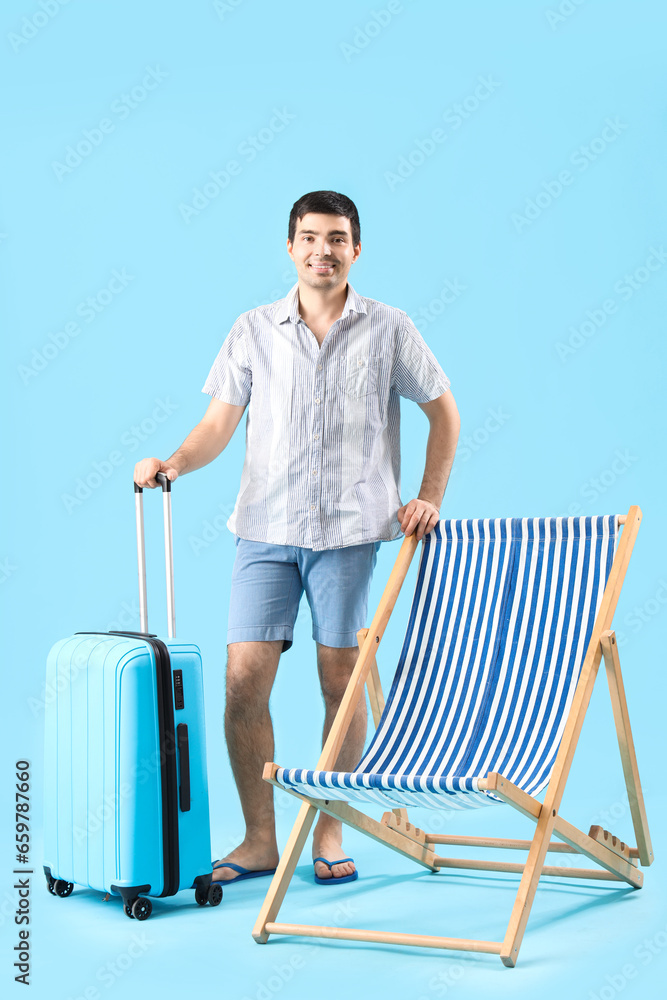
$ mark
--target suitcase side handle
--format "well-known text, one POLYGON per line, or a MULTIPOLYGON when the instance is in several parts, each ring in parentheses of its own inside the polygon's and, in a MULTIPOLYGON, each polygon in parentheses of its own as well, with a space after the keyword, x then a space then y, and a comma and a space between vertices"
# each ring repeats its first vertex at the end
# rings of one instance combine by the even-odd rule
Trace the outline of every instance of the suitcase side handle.
POLYGON ((185 812, 190 810, 190 779, 188 729, 187 724, 179 723, 177 727, 177 743, 179 755, 180 771, 179 802, 181 811, 185 812))
MULTIPOLYGON (((164 473, 158 472, 155 477, 162 487, 163 503, 166 578, 168 638, 175 638, 175 612, 172 521, 171 506, 171 482, 164 473)), ((148 632, 146 569, 143 505, 143 488, 134 483, 139 586, 140 629, 144 634, 148 632)))

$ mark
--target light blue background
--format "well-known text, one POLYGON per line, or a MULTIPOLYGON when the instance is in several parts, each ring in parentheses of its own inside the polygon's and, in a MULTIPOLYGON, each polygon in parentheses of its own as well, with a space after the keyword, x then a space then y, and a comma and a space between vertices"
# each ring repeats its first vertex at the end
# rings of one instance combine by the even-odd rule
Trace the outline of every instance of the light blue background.
MULTIPOLYGON (((453 517, 623 512, 638 502, 645 515, 615 621, 657 858, 640 893, 601 884, 546 880, 538 894, 516 971, 489 957, 277 938, 259 949, 249 935, 267 883, 230 887, 219 910, 197 910, 190 897, 156 902, 144 950, 128 947, 140 926, 81 888, 68 901, 49 897, 38 874, 33 885, 32 996, 64 998, 156 989, 169 999, 195 989, 232 998, 354 998, 385 993, 411 1000, 481 996, 654 997, 667 972, 663 862, 663 635, 667 597, 664 531, 664 325, 667 266, 640 270, 667 237, 664 172, 667 12, 659 0, 574 0, 452 3, 403 0, 376 31, 372 18, 389 4, 273 2, 71 2, 47 17, 37 0, 2 5, 3 169, 0 251, 4 270, 4 545, 3 836, 1 977, 13 989, 13 761, 28 756, 33 769, 33 862, 41 864, 41 770, 44 658, 54 640, 79 629, 138 628, 131 480, 134 463, 144 455, 168 456, 200 418, 208 401, 199 391, 220 344, 239 313, 285 294, 296 278, 285 249, 289 208, 303 192, 326 187, 344 192, 359 206, 363 250, 350 278, 358 292, 408 310, 449 376, 462 416, 462 440, 442 512, 453 517), (242 169, 188 224, 179 208, 233 158, 242 169), (53 167, 105 117, 114 126, 69 173, 53 167), (90 323, 76 308, 107 287, 115 269, 132 277, 90 323), (250 162, 242 143, 270 125, 275 108, 294 116, 250 162), (110 473, 76 506, 62 499, 97 469, 110 473), (473 95, 481 77, 494 80, 491 93, 460 119, 453 108, 473 95), (120 106, 152 67, 159 80, 136 107, 120 106), (446 138, 420 163, 415 151, 439 127, 446 138), (413 171, 401 182, 390 177, 412 154, 413 171), (452 303, 439 299, 448 282, 464 288, 452 303), (77 336, 56 336, 78 320, 77 336)), ((236 494, 243 454, 243 427, 218 461, 175 484, 174 506, 178 634, 199 643, 204 653, 214 856, 232 848, 243 828, 222 737, 225 626, 234 543, 224 524, 236 494)), ((370 842, 350 834, 345 842, 363 874, 359 883, 326 892, 313 887, 305 854, 280 916, 288 920, 500 939, 518 882, 514 876, 425 875, 370 842)), ((597 821, 629 840, 633 835, 603 677, 599 679, 562 812, 581 827, 597 821)), ((293 648, 282 661, 273 701, 279 763, 314 764, 321 723, 309 615, 304 601, 293 648)), ((416 493, 423 468, 427 423, 416 405, 403 406, 403 500, 416 493)), ((147 495, 151 627, 164 632, 160 503, 147 495)), ((533 825, 501 808, 447 822, 441 830, 529 835, 533 825)), ((381 674, 389 684, 411 596, 406 587, 380 650, 381 674)), ((378 601, 399 546, 386 543, 380 551, 370 603, 378 601)), ((284 843, 297 805, 285 795, 279 802, 279 838, 284 843)))

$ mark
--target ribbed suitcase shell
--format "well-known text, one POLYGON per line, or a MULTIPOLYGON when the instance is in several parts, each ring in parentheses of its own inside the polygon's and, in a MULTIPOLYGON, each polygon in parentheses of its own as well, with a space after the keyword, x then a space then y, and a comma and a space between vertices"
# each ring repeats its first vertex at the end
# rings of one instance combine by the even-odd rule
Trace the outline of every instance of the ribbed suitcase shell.
POLYGON ((196 876, 211 874, 209 812, 206 767, 202 667, 199 647, 176 639, 160 639, 169 650, 171 695, 173 700, 173 672, 182 670, 184 707, 171 708, 174 732, 178 723, 186 723, 189 740, 190 808, 183 812, 175 783, 165 783, 165 766, 177 770, 177 786, 181 786, 180 759, 173 742, 161 737, 158 713, 160 697, 156 668, 156 654, 150 640, 132 636, 78 633, 54 644, 47 662, 47 687, 57 695, 47 707, 45 723, 45 799, 44 860, 53 877, 107 892, 139 886, 145 895, 168 895, 193 885, 196 876))

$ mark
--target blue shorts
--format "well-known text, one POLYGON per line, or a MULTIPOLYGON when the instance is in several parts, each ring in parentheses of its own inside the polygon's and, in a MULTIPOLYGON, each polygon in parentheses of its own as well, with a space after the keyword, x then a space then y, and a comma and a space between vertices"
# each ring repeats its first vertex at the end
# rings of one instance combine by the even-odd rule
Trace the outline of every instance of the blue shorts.
POLYGON ((232 574, 227 643, 283 639, 283 651, 289 650, 293 640, 293 628, 304 589, 312 614, 312 636, 318 643, 333 647, 357 646, 357 631, 367 626, 366 618, 370 583, 381 541, 317 552, 308 548, 259 542, 236 537, 237 550, 232 574))

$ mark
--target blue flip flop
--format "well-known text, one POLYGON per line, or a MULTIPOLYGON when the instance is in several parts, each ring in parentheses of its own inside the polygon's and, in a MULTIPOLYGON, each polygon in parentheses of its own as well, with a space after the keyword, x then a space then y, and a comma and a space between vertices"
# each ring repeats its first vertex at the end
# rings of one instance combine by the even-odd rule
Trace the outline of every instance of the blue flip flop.
MULTIPOLYGON (((358 878, 358 872, 356 869, 351 875, 341 877, 321 878, 314 873, 314 879, 317 884, 322 885, 341 884, 351 882, 358 878)), ((340 864, 346 862, 350 862, 354 863, 354 859, 349 857, 332 862, 323 857, 318 857, 313 860, 313 866, 317 860, 327 865, 331 869, 336 864, 340 864)))
POLYGON ((212 866, 213 870, 224 867, 237 871, 239 874, 233 878, 226 880, 214 880, 220 882, 220 884, 229 885, 239 881, 265 876, 269 876, 275 874, 276 868, 264 870, 251 870, 230 862, 225 862, 222 858, 212 862, 212 866))

